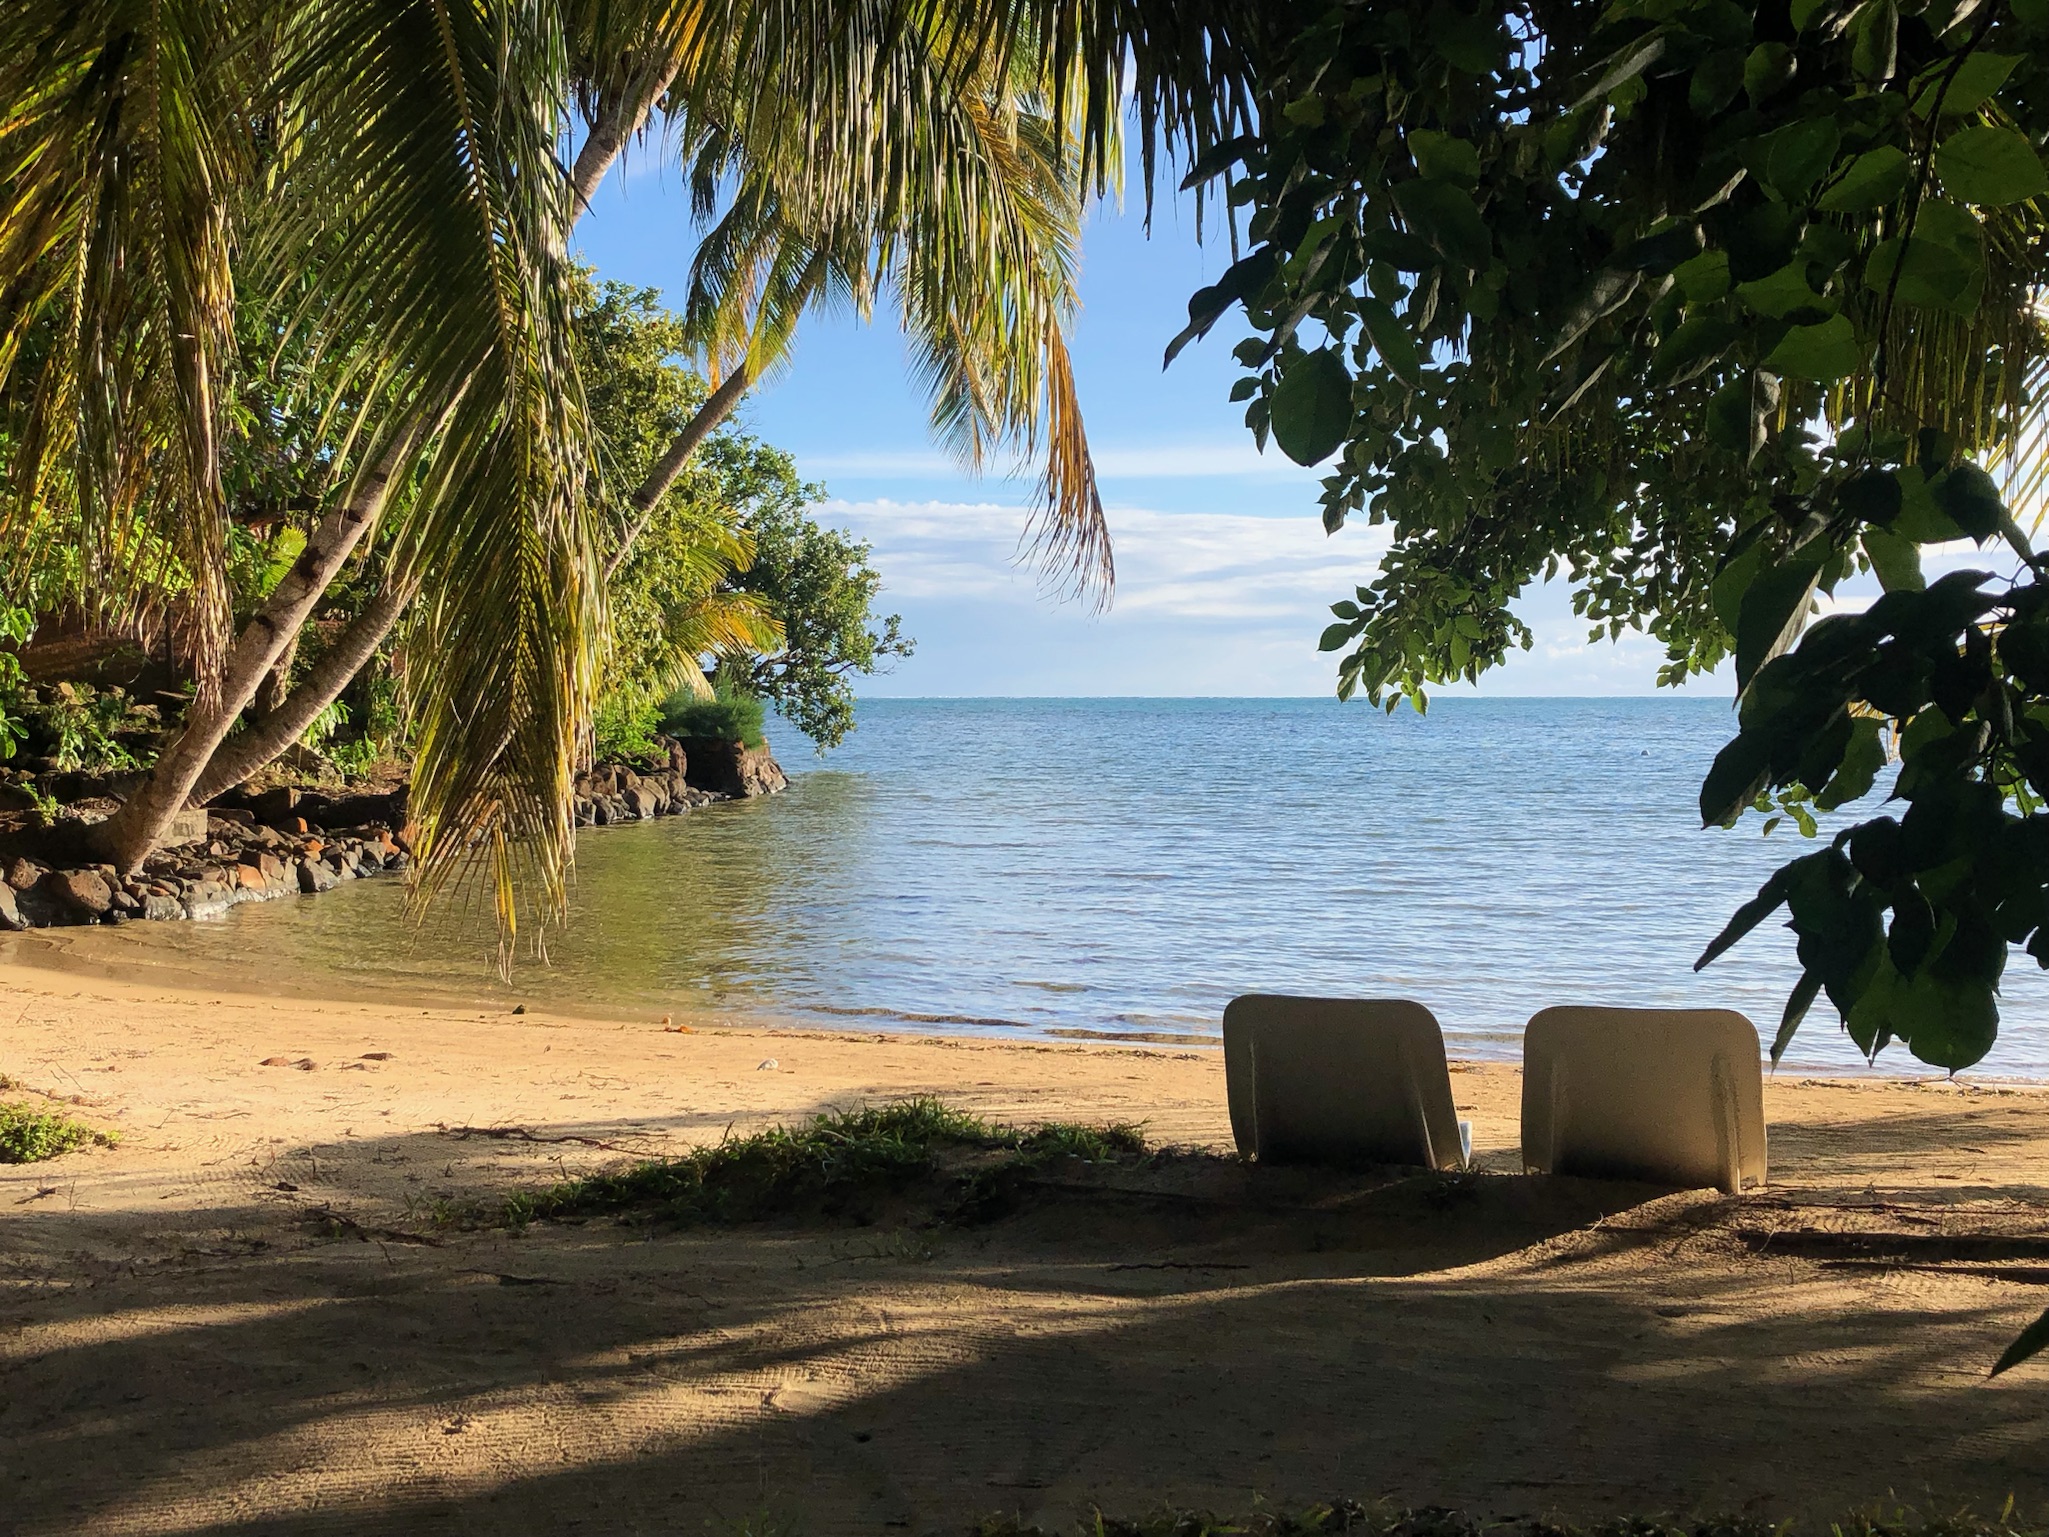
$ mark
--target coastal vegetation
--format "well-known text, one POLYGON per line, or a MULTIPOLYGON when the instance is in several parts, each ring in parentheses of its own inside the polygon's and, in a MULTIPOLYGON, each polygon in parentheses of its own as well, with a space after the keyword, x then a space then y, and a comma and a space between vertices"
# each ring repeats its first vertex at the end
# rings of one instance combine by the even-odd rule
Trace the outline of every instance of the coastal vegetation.
MULTIPOLYGON (((0 1101, 0 1164, 25 1164, 49 1160, 85 1146, 114 1146, 117 1137, 70 1116, 18 1102, 0 1101)), ((5 1079, 0 1079, 0 1091, 10 1086, 5 1079)))
MULTIPOLYGON (((575 764, 587 756, 614 632, 607 583, 663 513, 675 479, 754 383, 782 365, 806 311, 896 297, 940 436, 970 464, 1015 447, 1042 463, 1042 547, 1106 578, 1101 512, 1066 350, 1076 236, 1086 199, 1109 185, 1124 42, 1094 35, 1106 17, 913 7, 900 17, 835 8, 501 7, 204 4, 168 10, 104 0, 58 12, 14 9, 0 24, 0 128, 15 168, 0 225, 0 387, 7 397, 8 549, 60 548, 102 622, 159 630, 193 683, 158 755, 93 840, 120 873, 133 873, 183 808, 317 725, 403 615, 417 877, 429 892, 474 869, 493 883, 502 924, 560 904, 575 764), (631 451, 608 461, 582 363, 570 229, 620 152, 656 121, 694 188, 705 228, 684 310, 690 348, 710 388, 633 481, 631 451), (333 591, 361 583, 362 605, 293 687, 290 654, 333 591), (292 531, 289 554, 260 541, 260 601, 237 614, 234 579, 251 526, 292 531), (267 686, 275 696, 222 765, 216 758, 267 686), (573 165, 555 155, 575 116, 584 134, 573 165)), ((845 725, 832 682, 902 637, 846 643, 845 604, 783 657, 753 664, 826 739, 845 725)), ((692 610, 694 624, 764 633, 740 591, 692 610)), ((802 542, 762 579, 816 580, 802 542)))
POLYGON ((1617 1, 1491 7, 1305 4, 1259 58, 1253 122, 1197 165, 1189 183, 1223 185, 1250 241, 1238 262, 1194 299, 1180 347, 1235 307, 1257 333, 1238 348, 1248 426, 1301 464, 1328 463, 1321 504, 1330 531, 1359 515, 1393 534, 1377 579, 1336 604, 1321 645, 1340 654, 1339 693, 1423 705, 1429 685, 1474 680, 1532 637, 1510 605, 1535 583, 1565 574, 1596 637, 1639 627, 1666 645, 1666 683, 1733 664, 1739 733, 1706 773, 1699 809, 1710 827, 1756 813, 1801 824, 1884 792, 1900 810, 1850 823, 1776 873, 1700 959, 1705 964, 1784 907, 1804 966, 1771 1046, 1775 1061, 1824 994, 1867 1055, 1897 1040, 1923 1061, 1954 1070, 1980 1061, 1997 1034, 1997 987, 2011 947, 2049 967, 2049 572, 2020 520, 2041 505, 2049 379, 2049 10, 2035 0, 1799 0, 1787 6, 1617 1), (1883 592, 1867 606, 1844 589, 1861 575, 1883 592))
POLYGON ((917 1204, 932 1221, 959 1220, 989 1211, 1020 1181, 1066 1158, 1101 1164, 1130 1164, 1147 1154, 1142 1129, 1124 1124, 1096 1127, 1053 1122, 1028 1129, 1001 1126, 930 1096, 825 1114, 801 1124, 720 1141, 674 1159, 643 1162, 619 1172, 593 1175, 509 1198, 494 1219, 519 1227, 534 1221, 579 1221, 601 1216, 638 1224, 738 1223, 810 1215, 872 1221, 880 1203, 917 1204))

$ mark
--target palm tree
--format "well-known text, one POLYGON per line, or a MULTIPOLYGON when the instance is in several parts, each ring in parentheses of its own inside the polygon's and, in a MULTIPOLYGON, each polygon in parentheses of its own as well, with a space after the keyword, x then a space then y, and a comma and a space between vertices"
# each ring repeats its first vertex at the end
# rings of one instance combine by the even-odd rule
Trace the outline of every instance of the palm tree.
MULTIPOLYGON (((893 282, 920 343, 940 422, 971 456, 1000 441, 1047 447, 1048 546, 1107 576, 1104 539, 1062 335, 1072 301, 1071 235, 1085 190, 1105 183, 1129 58, 1138 61, 1146 145, 1189 124, 1200 141, 1234 98, 1229 26, 1181 5, 1053 0, 740 0, 696 5, 454 0, 79 0, 64 7, 10 7, 0 23, 0 384, 21 370, 27 396, 0 538, 20 535, 48 496, 76 498, 86 559, 129 598, 179 583, 184 644, 200 683, 184 728, 100 837, 108 856, 133 869, 205 779, 220 744, 378 518, 399 517, 390 584, 373 614, 414 609, 419 871, 429 891, 472 866, 489 870, 508 931, 522 885, 559 904, 569 845, 568 790, 604 650, 603 570, 633 527, 607 524, 568 333, 568 228, 620 149, 659 112, 703 172, 738 190, 708 245, 735 259, 701 262, 696 298, 720 381, 705 410, 722 415, 785 351, 797 315, 835 296, 862 305, 893 282), (291 571, 237 635, 224 600, 220 451, 236 302, 243 292, 264 296, 325 363, 323 392, 303 402, 340 439, 345 469, 291 571), (571 169, 556 153, 574 103, 590 127, 571 169), (154 566, 121 557, 139 543, 170 554, 154 566)), ((717 416, 684 432, 657 470, 672 477, 717 416)))

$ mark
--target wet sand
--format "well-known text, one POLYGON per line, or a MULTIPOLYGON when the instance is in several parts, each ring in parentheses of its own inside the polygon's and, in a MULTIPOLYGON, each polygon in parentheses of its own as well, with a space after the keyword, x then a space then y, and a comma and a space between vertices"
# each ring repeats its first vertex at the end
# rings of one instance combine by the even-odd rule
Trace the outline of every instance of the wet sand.
POLYGON ((0 1173, 0 1533, 706 1532, 777 1520, 805 1533, 957 1531, 998 1510, 1063 1525, 1088 1511, 1376 1496, 1491 1515, 1737 1512, 1813 1523, 1885 1500, 1932 1512, 2049 1514, 2049 1365, 1986 1382, 1990 1359, 2049 1299, 2049 1095, 2037 1086, 1770 1081, 1771 1184, 1743 1198, 1517 1176, 1515 1069, 1461 1064, 1453 1084, 1488 1177, 1460 1183, 1268 1176, 1221 1160, 1183 1160, 1128 1188, 1053 1199, 979 1228, 769 1226, 658 1234, 607 1224, 461 1234, 434 1225, 435 1209, 846 1105, 931 1093, 1001 1120, 1141 1121, 1156 1144, 1222 1151, 1230 1140, 1217 1053, 784 1030, 714 1017, 606 1019, 217 994, 0 965, 0 1066, 14 1099, 57 1099, 122 1142, 0 1173))

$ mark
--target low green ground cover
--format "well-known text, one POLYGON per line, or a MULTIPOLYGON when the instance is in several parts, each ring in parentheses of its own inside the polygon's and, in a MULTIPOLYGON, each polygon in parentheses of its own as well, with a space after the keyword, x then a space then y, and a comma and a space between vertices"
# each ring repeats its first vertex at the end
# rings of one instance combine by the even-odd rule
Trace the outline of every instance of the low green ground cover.
MULTIPOLYGON (((0 1101, 0 1164, 25 1164, 47 1160, 88 1145, 113 1146, 117 1137, 68 1116, 21 1103, 0 1101)), ((0 1089, 7 1086, 5 1080, 0 1080, 0 1089)))
POLYGON ((570 1180, 544 1191, 516 1194, 490 1218, 516 1226, 535 1221, 578 1221, 602 1216, 675 1225, 740 1223, 807 1214, 861 1217, 886 1201, 916 1200, 942 1219, 974 1218, 1000 1203, 1016 1182, 1063 1160, 1130 1164, 1148 1156, 1144 1137, 1136 1125, 1093 1127, 1056 1123, 1025 1129, 997 1125, 928 1097, 879 1106, 826 1114, 799 1125, 726 1140, 674 1159, 645 1162, 619 1172, 570 1180))

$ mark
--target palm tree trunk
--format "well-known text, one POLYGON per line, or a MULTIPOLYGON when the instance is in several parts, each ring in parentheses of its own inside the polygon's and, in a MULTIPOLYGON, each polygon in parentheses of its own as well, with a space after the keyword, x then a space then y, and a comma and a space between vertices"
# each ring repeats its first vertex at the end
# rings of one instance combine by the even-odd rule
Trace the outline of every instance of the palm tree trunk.
MULTIPOLYGON (((314 718, 347 687, 395 624, 413 595, 410 586, 381 593, 299 686, 239 736, 226 739, 235 721, 290 645, 380 505, 399 457, 394 451, 379 467, 356 500, 316 529, 299 561, 239 640, 225 670, 219 705, 191 719, 114 818, 96 828, 99 847, 123 872, 131 872, 154 849, 173 815, 187 804, 202 805, 268 764, 301 737, 314 718), (360 505, 367 507, 333 560, 308 566, 334 523, 360 505)), ((581 215, 630 136, 638 131, 676 73, 681 59, 671 59, 632 94, 604 107, 581 148, 572 171, 574 217, 581 215)), ((679 435, 631 502, 640 514, 605 569, 609 580, 650 520, 653 506, 674 482, 692 451, 729 413, 747 387, 744 368, 728 379, 679 435)))
POLYGON ((655 507, 676 481, 692 454, 737 405, 753 381, 751 369, 744 362, 734 368, 677 435, 628 502, 636 516, 605 566, 604 579, 609 582, 626 561, 633 547, 651 521, 655 507))
POLYGON ((299 684, 281 703, 220 744, 190 794, 191 805, 204 805, 263 768, 301 738, 321 712, 334 702, 374 655, 408 605, 415 590, 409 585, 391 585, 382 590, 308 671, 299 684))
POLYGON ((638 88, 604 104, 578 152, 572 171, 575 217, 587 209, 599 185, 631 136, 638 131, 673 80, 682 60, 674 55, 638 88))
POLYGON ((238 637, 224 665, 217 699, 195 706, 186 723, 114 816, 92 829, 94 846, 124 874, 132 874, 160 841, 172 818, 187 805, 192 791, 223 739, 285 649, 296 637, 338 571, 373 523, 417 439, 414 433, 402 433, 348 498, 315 527, 298 559, 238 637))

